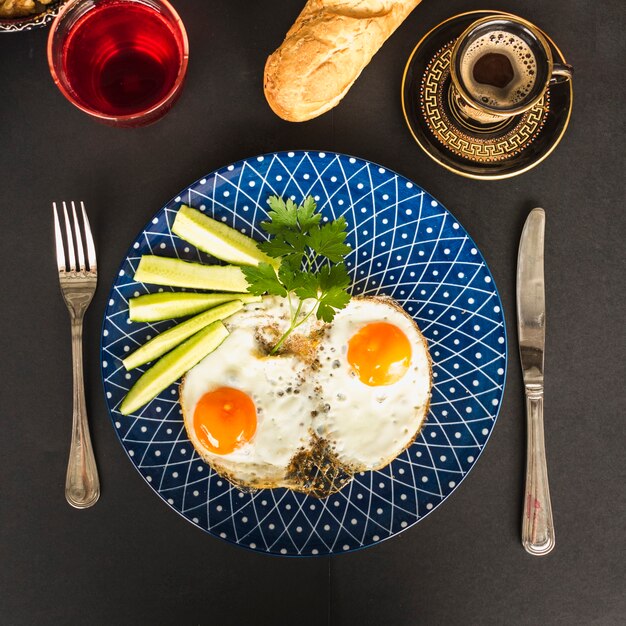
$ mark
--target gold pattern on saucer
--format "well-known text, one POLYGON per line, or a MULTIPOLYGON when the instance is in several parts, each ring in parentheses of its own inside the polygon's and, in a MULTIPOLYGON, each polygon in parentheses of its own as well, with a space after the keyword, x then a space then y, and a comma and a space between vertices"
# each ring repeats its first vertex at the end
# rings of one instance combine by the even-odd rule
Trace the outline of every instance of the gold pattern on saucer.
POLYGON ((528 111, 515 118, 513 123, 509 120, 489 127, 470 126, 468 122, 455 115, 448 116, 447 110, 455 110, 444 105, 448 98, 448 78, 453 40, 438 50, 427 66, 421 81, 420 94, 420 108, 429 129, 440 143, 447 149, 457 155, 477 163, 489 163, 506 160, 514 157, 530 145, 541 131, 549 111, 550 98, 549 91, 528 111), (510 130, 503 132, 512 124, 510 130))

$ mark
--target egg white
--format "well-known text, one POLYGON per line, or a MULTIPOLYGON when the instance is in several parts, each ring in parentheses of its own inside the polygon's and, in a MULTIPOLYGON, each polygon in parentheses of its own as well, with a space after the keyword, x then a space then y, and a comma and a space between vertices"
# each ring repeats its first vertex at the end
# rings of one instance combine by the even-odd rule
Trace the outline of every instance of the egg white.
POLYGON ((321 402, 325 408, 314 420, 314 428, 318 435, 328 441, 341 462, 356 471, 379 469, 389 463, 413 441, 426 417, 430 400, 431 368, 427 345, 415 323, 393 300, 385 298, 353 298, 346 308, 338 312, 329 328, 320 347, 320 368, 315 375, 319 387, 322 391, 321 402), (351 337, 366 325, 374 322, 387 322, 396 326, 406 335, 411 346, 411 359, 406 373, 395 383, 382 386, 372 386, 362 383, 347 360, 348 343, 351 337))
POLYGON ((217 470, 242 485, 253 487, 278 486, 284 478, 290 461, 297 451, 307 445, 310 439, 312 384, 305 372, 308 365, 294 355, 267 356, 260 351, 256 336, 258 330, 269 324, 277 324, 281 332, 288 324, 288 311, 283 298, 267 298, 261 303, 249 306, 224 322, 231 333, 222 344, 187 373, 181 386, 180 396, 187 433, 197 451, 217 470), (220 455, 207 450, 200 442, 193 427, 193 417, 197 403, 204 394, 223 386, 235 388, 249 395, 255 405, 257 413, 257 427, 252 439, 228 454, 220 455))

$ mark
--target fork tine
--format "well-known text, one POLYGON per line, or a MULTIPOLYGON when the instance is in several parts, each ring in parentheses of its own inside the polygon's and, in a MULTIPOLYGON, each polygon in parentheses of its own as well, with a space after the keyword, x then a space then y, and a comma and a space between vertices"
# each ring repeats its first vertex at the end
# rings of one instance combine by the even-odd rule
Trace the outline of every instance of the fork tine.
POLYGON ((66 231, 67 242, 68 246, 68 251, 69 265, 70 271, 76 271, 76 259, 74 250, 72 231, 67 211, 66 202, 63 202, 63 208, 66 231))
POLYGON ((85 231, 85 237, 87 249, 89 267, 90 271, 96 271, 96 252, 89 221, 86 212, 83 201, 80 202, 81 206, 85 231))
POLYGON ((86 269, 85 264, 85 259, 82 241, 82 237, 81 230, 78 220, 76 210, 75 203, 73 200, 71 204, 73 216, 74 228, 76 243, 77 257, 80 270, 83 271, 86 269))
POLYGON ((60 226, 56 203, 54 201, 53 206, 54 220, 55 242, 58 271, 66 271, 66 261, 62 236, 60 226))

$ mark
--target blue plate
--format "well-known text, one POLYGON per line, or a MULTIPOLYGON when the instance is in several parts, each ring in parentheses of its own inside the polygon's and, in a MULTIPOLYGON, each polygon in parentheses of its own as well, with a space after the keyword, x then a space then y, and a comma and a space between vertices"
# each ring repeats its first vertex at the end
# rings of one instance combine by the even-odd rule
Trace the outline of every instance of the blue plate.
POLYGON ((187 520, 213 535, 253 550, 280 555, 302 556, 335 554, 374 545, 416 524, 438 506, 456 489, 478 459, 493 429, 503 393, 507 356, 504 318, 498 292, 485 261, 467 233, 454 217, 423 189, 398 174, 364 160, 334 153, 297 151, 268 154, 233 163, 193 183, 160 210, 132 244, 114 282, 105 315, 102 340, 102 373, 108 406, 116 432, 132 463, 157 494, 187 520), (266 235, 257 226, 266 216, 267 199, 272 193, 300 200, 311 193, 327 220, 344 214, 350 229, 348 240, 353 249, 347 260, 355 294, 385 294, 393 297, 414 317, 428 341, 433 362, 434 385, 428 422, 414 443, 382 471, 360 473, 342 491, 321 500, 283 489, 245 493, 232 486, 200 459, 186 435, 178 402, 178 382, 132 416, 122 416, 118 410, 124 395, 145 368, 126 373, 120 359, 174 322, 131 323, 128 318, 128 298, 157 290, 155 286, 134 282, 134 272, 142 254, 154 254, 212 263, 216 262, 171 233, 171 225, 182 202, 194 207, 260 240, 266 235))

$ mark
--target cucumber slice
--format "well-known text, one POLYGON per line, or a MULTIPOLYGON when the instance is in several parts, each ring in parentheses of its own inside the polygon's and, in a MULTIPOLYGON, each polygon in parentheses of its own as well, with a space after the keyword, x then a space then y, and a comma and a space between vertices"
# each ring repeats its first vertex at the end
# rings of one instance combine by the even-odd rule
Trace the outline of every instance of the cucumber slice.
POLYGON ((247 292, 248 284, 240 267, 229 265, 223 266, 211 265, 189 262, 178 259, 147 255, 143 255, 135 273, 135 280, 145 283, 210 290, 232 292, 247 292))
POLYGON ((212 294, 172 292, 163 292, 144 295, 129 299, 129 317, 131 321, 142 322, 149 322, 188 316, 196 314, 223 303, 238 300, 244 303, 260 302, 262 298, 246 293, 218 293, 212 294))
POLYGON ((172 232, 201 250, 221 260, 240 265, 251 265, 256 266, 261 262, 266 262, 278 268, 280 261, 265 254, 259 249, 255 240, 226 225, 207 216, 195 209, 182 205, 179 210, 172 226, 172 232))
POLYGON ((228 335, 228 331, 221 321, 217 321, 203 329, 163 357, 137 380, 122 402, 119 410, 124 416, 133 413, 153 399, 162 391, 177 380, 206 356, 216 349, 228 335))
POLYGON ((243 302, 236 300, 213 308, 173 327, 161 333, 140 347, 122 361, 127 371, 151 361, 164 354, 213 322, 227 318, 243 308, 243 302))

